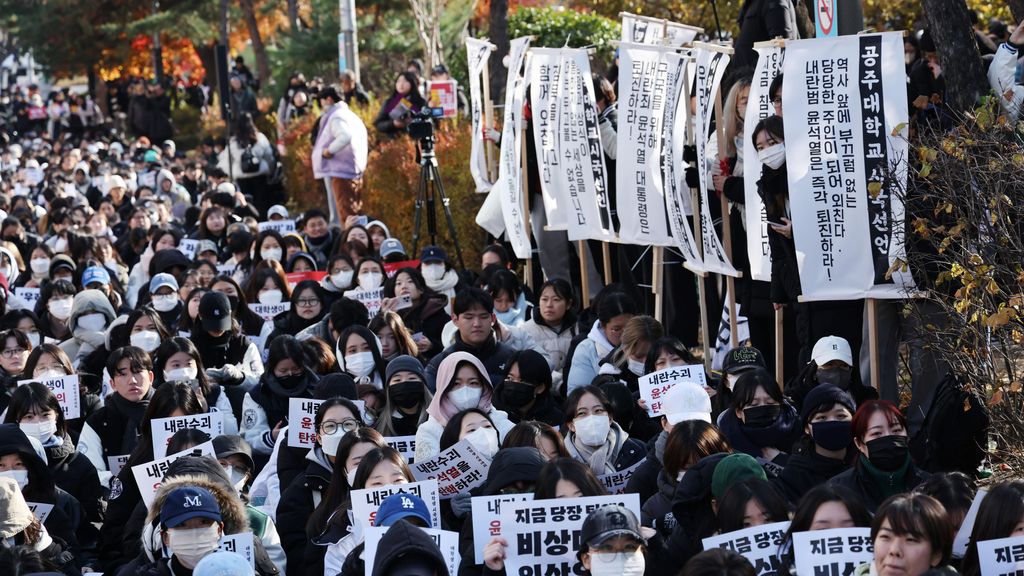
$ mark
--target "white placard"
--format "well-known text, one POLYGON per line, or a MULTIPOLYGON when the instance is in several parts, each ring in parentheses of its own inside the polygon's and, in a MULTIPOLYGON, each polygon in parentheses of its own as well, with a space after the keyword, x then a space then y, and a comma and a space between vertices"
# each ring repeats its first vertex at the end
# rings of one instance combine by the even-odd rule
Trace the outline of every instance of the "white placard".
POLYGON ((296 227, 294 219, 283 219, 281 220, 267 221, 258 223, 258 228, 259 232, 270 230, 275 231, 282 235, 296 231, 296 227))
POLYGON ((255 557, 254 538, 253 533, 249 532, 227 535, 221 538, 218 550, 221 551, 232 552, 240 555, 249 561, 251 567, 255 568, 255 557))
POLYGON ((15 295, 24 300, 28 306, 29 310, 34 309, 36 302, 40 299, 41 289, 39 288, 17 287, 14 290, 15 295))
POLYGON ((622 13, 621 41, 629 43, 664 45, 675 47, 681 47, 695 39, 701 28, 686 25, 664 20, 630 14, 622 13))
POLYGON ((251 310, 265 321, 271 321, 280 313, 289 311, 291 308, 291 303, 286 301, 276 304, 269 304, 251 303, 247 305, 251 310))
POLYGON ((199 242, 199 240, 191 239, 183 239, 179 241, 178 250, 187 256, 190 260, 194 260, 196 258, 199 242))
POLYGON ((483 564, 483 550, 493 537, 502 537, 501 509, 504 504, 530 501, 534 499, 532 492, 523 494, 501 494, 490 496, 477 496, 471 498, 472 526, 474 553, 474 560, 476 564, 483 564))
POLYGON ((952 550, 952 556, 956 558, 963 558, 966 552, 981 503, 987 495, 987 489, 979 489, 976 494, 968 511, 954 539, 952 550))
POLYGON ((794 237, 803 301, 873 298, 906 298, 915 288, 909 271, 898 266, 889 280, 885 275, 897 260, 905 262, 905 217, 902 196, 906 189, 908 158, 907 123, 909 118, 902 32, 787 41, 784 73, 786 156, 794 237))
POLYGON ((870 534, 870 528, 845 528, 793 533, 793 547, 797 574, 852 574, 857 567, 873 560, 873 546, 870 534))
POLYGON ((147 508, 151 507, 155 495, 170 464, 181 457, 193 454, 197 450, 205 456, 216 458, 216 454, 211 440, 171 455, 157 459, 149 463, 133 466, 131 470, 136 482, 142 498, 147 508))
POLYGON ((361 538, 365 528, 372 526, 376 513, 384 499, 391 495, 399 493, 407 493, 414 494, 422 499, 431 513, 431 526, 441 526, 438 490, 438 484, 436 480, 426 480, 411 483, 391 485, 376 488, 355 490, 351 491, 352 513, 352 532, 357 538, 361 538))
POLYGON ((631 510, 639 522, 640 516, 639 494, 624 494, 622 495, 538 500, 527 502, 509 503, 502 507, 501 525, 509 545, 510 552, 505 560, 506 573, 520 576, 558 574, 565 576, 583 573, 583 567, 576 554, 584 519, 593 511, 605 506, 619 504, 631 510))
POLYGON ((639 467, 643 464, 642 460, 623 470, 617 471, 613 473, 597 476, 597 478, 605 487, 608 493, 613 495, 622 494, 629 480, 639 467))
POLYGON ((482 94, 481 78, 483 71, 487 66, 488 59, 491 53, 496 47, 488 42, 472 38, 466 38, 467 64, 469 75, 472 129, 472 140, 470 162, 470 171, 476 185, 476 191, 481 193, 490 190, 492 184, 487 177, 486 155, 484 151, 485 142, 483 138, 484 124, 484 104, 482 94))
POLYGON ((689 91, 690 83, 689 71, 690 59, 686 56, 676 53, 666 53, 667 72, 666 83, 668 91, 663 124, 663 138, 661 162, 664 178, 663 186, 669 227, 674 244, 681 252, 689 269, 703 272, 703 260, 695 242, 690 222, 686 218, 693 215, 691 193, 685 182, 684 148, 687 142, 690 113, 689 91))
POLYGON ((384 437, 385 443, 400 453, 407 463, 413 462, 415 454, 415 435, 409 436, 384 437))
POLYGON ((659 416, 673 412, 665 403, 665 398, 669 391, 677 384, 685 382, 694 383, 706 389, 707 383, 703 364, 684 366, 672 367, 645 375, 640 377, 638 381, 640 396, 646 403, 648 415, 652 417, 659 416))
POLYGON ((41 523, 45 523, 48 517, 54 508, 54 504, 34 502, 27 501, 26 503, 34 515, 38 518, 41 523))
POLYGON ((464 491, 468 491, 486 482, 487 475, 491 462, 478 454, 466 438, 429 460, 416 463, 411 467, 415 478, 419 480, 434 479, 438 482, 440 499, 449 499, 464 491))
POLYGON ((526 69, 529 69, 529 56, 527 52, 532 37, 521 37, 512 40, 509 52, 509 63, 505 95, 505 103, 499 161, 499 176, 492 189, 499 195, 506 236, 517 257, 527 259, 531 258, 531 247, 527 222, 527 216, 524 212, 521 166, 525 160, 522 156, 522 140, 524 136, 523 107, 526 81, 521 74, 526 59, 526 69))
POLYGON ((372 318, 380 309, 384 295, 384 288, 380 287, 372 290, 366 290, 359 288, 347 291, 343 295, 343 297, 361 302, 366 306, 369 316, 372 318))
POLYGON ((780 570, 780 560, 777 555, 780 546, 790 525, 789 521, 780 522, 756 526, 703 539, 703 550, 710 550, 716 548, 723 548, 734 551, 749 561, 754 568, 757 576, 774 575, 780 570))
POLYGON ((66 420, 70 420, 79 418, 81 413, 80 404, 80 392, 79 377, 76 373, 55 378, 41 379, 30 379, 19 381, 18 385, 26 384, 32 382, 36 382, 41 383, 48 387, 56 397, 61 407, 66 420))
POLYGON ((1024 536, 1016 536, 1007 538, 977 542, 981 576, 1014 576, 1024 571, 1024 536))
POLYGON ((754 48, 759 56, 750 88, 744 122, 744 126, 752 127, 743 133, 744 220, 747 239, 747 249, 752 279, 760 281, 771 281, 771 265, 767 218, 763 201, 758 193, 757 182, 761 179, 762 166, 757 158, 757 151, 751 136, 753 127, 761 120, 774 114, 774 108, 770 100, 769 89, 772 82, 782 69, 785 50, 782 46, 773 45, 754 48))
POLYGON ((312 448, 315 443, 315 418, 317 410, 324 400, 303 398, 289 398, 287 443, 287 447, 312 448))
POLYGON ((211 412, 202 414, 154 419, 151 422, 152 437, 154 457, 159 458, 164 456, 171 438, 180 429, 196 429, 207 433, 211 439, 224 434, 223 414, 218 412, 211 412))
MULTIPOLYGON (((428 534, 437 546, 445 560, 449 575, 453 576, 457 575, 461 559, 459 551, 459 533, 437 529, 419 527, 428 534)), ((365 543, 363 557, 365 568, 365 576, 372 576, 376 552, 381 539, 390 527, 368 527, 365 533, 365 543)))
POLYGON ((128 461, 130 454, 123 455, 107 456, 107 461, 108 469, 114 477, 118 476, 120 472, 128 461))
POLYGON ((561 162, 559 151, 558 115, 561 107, 560 93, 561 83, 561 50, 557 48, 534 48, 530 50, 531 56, 529 69, 532 122, 540 186, 547 223, 546 228, 550 230, 567 230, 567 212, 564 208, 564 203, 567 196, 562 186, 564 179, 560 178, 561 162))

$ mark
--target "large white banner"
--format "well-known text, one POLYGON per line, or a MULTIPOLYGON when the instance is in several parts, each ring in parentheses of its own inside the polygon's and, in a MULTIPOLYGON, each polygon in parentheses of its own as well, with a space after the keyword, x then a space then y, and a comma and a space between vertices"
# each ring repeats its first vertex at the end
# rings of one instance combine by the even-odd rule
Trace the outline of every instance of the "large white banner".
POLYGON ((703 29, 663 20, 626 13, 622 13, 622 22, 621 41, 627 43, 662 45, 678 48, 687 43, 692 42, 703 29))
POLYGON ((726 256, 722 243, 714 227, 714 222, 709 211, 707 144, 709 140, 711 119, 723 76, 730 60, 730 56, 701 43, 695 43, 693 53, 696 59, 696 130, 695 141, 700 182, 700 211, 699 218, 704 251, 703 255, 704 267, 708 271, 731 276, 739 275, 726 256))
POLYGON ((667 79, 666 84, 668 92, 663 124, 662 166, 664 178, 664 191, 667 214, 673 240, 685 259, 687 267, 695 271, 704 271, 703 260, 696 245, 687 216, 692 214, 690 191, 685 184, 685 172, 683 158, 683 149, 686 143, 690 115, 689 96, 689 57, 676 53, 665 53, 667 68, 667 79))
POLYGON ((757 183, 761 178, 762 166, 757 160, 757 151, 751 136, 753 129, 761 120, 775 113, 769 95, 769 87, 776 76, 781 72, 785 50, 781 45, 755 47, 758 59, 749 93, 744 122, 745 129, 743 137, 744 178, 744 218, 747 241, 747 248, 752 280, 771 281, 771 265, 767 218, 765 208, 757 189, 757 183))
POLYGON ((557 137, 561 162, 560 176, 565 196, 568 238, 572 241, 588 239, 609 240, 614 236, 610 206, 606 169, 597 118, 596 99, 590 70, 589 57, 586 50, 563 48, 561 52, 561 82, 557 137))
POLYGON ((758 576, 766 576, 778 574, 781 563, 777 553, 781 544, 790 525, 789 521, 775 523, 760 525, 706 538, 702 541, 704 550, 711 550, 717 548, 722 548, 734 551, 749 561, 758 576))
POLYGON ((662 139, 662 124, 666 104, 667 70, 666 51, 658 47, 633 44, 620 44, 618 85, 620 94, 617 139, 616 194, 620 241, 627 244, 667 246, 673 243, 669 232, 661 169, 662 139))
POLYGON ((905 66, 902 56, 902 32, 788 41, 784 69, 783 93, 786 99, 785 122, 788 174, 794 238, 804 300, 840 300, 870 298, 904 298, 914 287, 909 272, 898 268, 887 280, 887 272, 897 259, 906 260, 904 244, 905 227, 902 194, 906 184, 908 143, 905 138, 908 115, 905 66))
POLYGON ((561 50, 549 48, 532 48, 530 52, 530 68, 528 72, 529 78, 532 112, 532 123, 540 185, 547 222, 546 228, 550 230, 567 230, 567 212, 564 208, 564 193, 558 142, 558 117, 560 110, 561 72, 561 50))
POLYGON ((793 549, 797 574, 852 574, 857 567, 873 560, 873 545, 870 535, 870 528, 865 527, 841 528, 793 533, 793 549))
POLYGON ((487 178, 486 156, 484 150, 486 144, 483 138, 484 122, 484 104, 482 96, 481 76, 491 53, 496 47, 492 44, 485 41, 467 37, 466 42, 470 90, 472 133, 472 139, 470 165, 471 174, 476 185, 477 192, 487 192, 493 184, 487 178))
POLYGON ((531 257, 531 248, 523 199, 523 186, 521 169, 522 161, 523 116, 522 111, 525 98, 525 80, 521 73, 524 59, 529 60, 527 52, 531 37, 521 37, 511 41, 508 75, 506 83, 505 104, 500 153, 499 176, 492 190, 499 195, 506 235, 517 257, 527 259, 531 257))

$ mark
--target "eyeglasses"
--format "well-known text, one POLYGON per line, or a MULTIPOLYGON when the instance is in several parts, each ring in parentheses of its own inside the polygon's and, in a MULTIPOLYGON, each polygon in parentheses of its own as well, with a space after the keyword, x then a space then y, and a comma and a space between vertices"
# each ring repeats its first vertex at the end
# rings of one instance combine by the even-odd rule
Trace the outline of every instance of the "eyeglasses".
POLYGON ((321 303, 318 299, 314 298, 308 299, 300 299, 296 301, 297 305, 300 307, 311 308, 316 306, 321 303))
POLYGON ((2 352, 2 356, 5 358, 12 359, 17 357, 28 352, 28 350, 21 348, 13 348, 9 349, 4 349, 2 352))
POLYGON ((322 434, 327 435, 332 435, 336 433, 339 428, 346 433, 356 430, 360 425, 358 421, 352 418, 348 418, 340 422, 328 421, 322 422, 320 429, 322 434))

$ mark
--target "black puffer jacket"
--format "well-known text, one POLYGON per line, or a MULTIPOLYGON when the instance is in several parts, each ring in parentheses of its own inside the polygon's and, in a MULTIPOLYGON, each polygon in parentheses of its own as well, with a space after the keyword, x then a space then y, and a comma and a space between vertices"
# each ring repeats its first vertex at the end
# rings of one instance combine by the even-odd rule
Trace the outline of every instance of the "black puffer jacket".
POLYGON ((802 496, 816 486, 827 483, 831 478, 842 473, 848 469, 849 465, 847 461, 830 458, 817 454, 811 441, 807 439, 799 443, 799 449, 794 451, 790 456, 779 478, 773 478, 769 481, 784 495, 789 503, 795 506, 802 496))
POLYGON ((418 560, 423 559, 433 566, 433 573, 437 576, 450 576, 444 557, 430 536, 421 529, 409 523, 400 521, 390 527, 381 539, 378 545, 371 574, 373 576, 384 576, 388 574, 400 563, 414 558, 418 560))

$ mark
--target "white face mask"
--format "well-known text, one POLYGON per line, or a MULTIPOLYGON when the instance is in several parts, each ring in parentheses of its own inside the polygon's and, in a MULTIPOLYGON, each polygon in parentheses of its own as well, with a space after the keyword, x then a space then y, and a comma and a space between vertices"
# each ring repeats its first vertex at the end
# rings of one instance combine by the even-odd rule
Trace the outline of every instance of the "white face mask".
POLYGON ((241 493, 244 487, 246 479, 246 473, 229 465, 225 469, 231 481, 237 492, 241 493))
POLYGON ((630 372, 637 376, 643 376, 645 372, 645 364, 643 361, 639 361, 630 359, 628 361, 628 368, 630 372))
POLYGON ((645 569, 645 558, 642 551, 638 550, 630 555, 624 552, 612 553, 591 553, 590 571, 593 576, 643 576, 645 569))
POLYGON ((200 560, 208 554, 218 549, 221 535, 219 525, 215 523, 208 527, 192 529, 175 528, 168 531, 169 545, 172 553, 185 568, 192 570, 200 560))
POLYGON ((758 160, 763 164, 774 170, 778 169, 786 161, 785 150, 785 145, 782 143, 778 143, 762 150, 758 151, 758 160))
POLYGON ((261 304, 270 305, 280 304, 283 299, 283 291, 275 289, 273 290, 268 290, 260 292, 258 296, 259 301, 261 304))
POLYGON ((445 264, 421 264, 421 272, 425 280, 430 281, 438 281, 445 275, 445 264))
POLYGON ((602 446, 607 440, 608 434, 610 430, 610 417, 606 414, 594 414, 586 417, 575 419, 574 424, 576 437, 586 446, 595 447, 602 446))
POLYGON ((353 276, 354 272, 351 270, 343 270, 337 272, 331 276, 331 281, 334 286, 340 289, 346 289, 351 286, 353 276))
POLYGON ((376 272, 366 272, 359 275, 358 280, 359 286, 364 290, 373 290, 381 286, 383 279, 383 275, 376 272))
POLYGON ((460 411, 478 407, 482 396, 482 388, 478 387, 463 386, 448 393, 448 399, 457 410, 460 411))
POLYGON ((280 262, 283 254, 282 248, 268 248, 261 250, 260 255, 263 260, 271 260, 280 262))
POLYGON ((337 454, 337 450, 341 440, 346 433, 341 428, 337 429, 333 435, 321 435, 320 438, 321 447, 327 456, 335 457, 337 454))
POLYGON ((156 331, 148 330, 144 330, 139 332, 135 332, 130 335, 130 344, 150 353, 154 352, 160 346, 160 336, 156 331))
POLYGON ((372 352, 359 352, 361 353, 352 354, 344 357, 344 363, 347 372, 356 378, 368 377, 374 367, 374 360, 372 352))
POLYGON ((57 427, 55 419, 48 418, 40 422, 28 423, 19 423, 19 427, 27 436, 36 438, 39 442, 44 444, 50 440, 56 433, 57 427))
POLYGON ((40 334, 34 331, 32 332, 28 332, 27 335, 28 338, 33 349, 34 348, 40 345, 40 334))
POLYGON ((70 317, 73 305, 73 301, 72 298, 62 298, 58 300, 50 300, 48 303, 47 309, 53 317, 59 320, 66 320, 70 317))
POLYGON ((34 374, 34 378, 40 380, 44 380, 64 377, 66 375, 64 371, 56 368, 50 368, 34 374))
POLYGON ((19 489, 23 490, 28 483, 28 470, 9 470, 7 471, 0 472, 0 477, 4 477, 9 478, 17 482, 19 489))
POLYGON ((189 380, 197 379, 198 371, 197 367, 187 366, 186 367, 168 370, 164 371, 165 381, 170 382, 189 380))
POLYGON ((38 258, 30 260, 30 266, 33 273, 39 276, 44 276, 48 273, 50 264, 50 258, 38 258))
POLYGON ((152 304, 154 309, 160 312, 168 312, 172 310, 177 306, 179 299, 175 294, 169 294, 167 295, 154 295, 152 298, 152 304))
POLYGON ((66 251, 67 247, 67 240, 62 237, 58 237, 54 242, 52 246, 55 253, 62 253, 66 251))
POLYGON ((77 318, 77 327, 88 332, 98 332, 103 331, 107 323, 106 317, 101 313, 92 313, 88 314, 82 315, 77 318))
POLYGON ((726 374, 726 385, 727 389, 731 392, 734 388, 738 380, 740 375, 736 374, 726 374))
POLYGON ((492 459, 498 450, 498 440, 497 431, 492 428, 481 427, 469 434, 465 438, 478 453, 485 458, 492 459))

